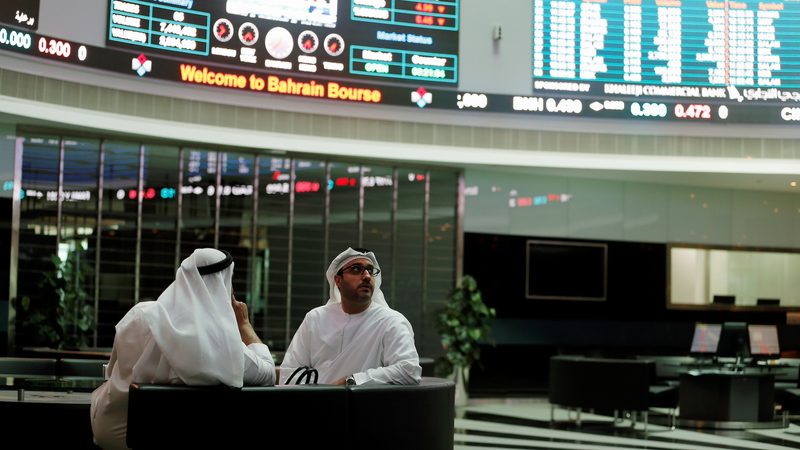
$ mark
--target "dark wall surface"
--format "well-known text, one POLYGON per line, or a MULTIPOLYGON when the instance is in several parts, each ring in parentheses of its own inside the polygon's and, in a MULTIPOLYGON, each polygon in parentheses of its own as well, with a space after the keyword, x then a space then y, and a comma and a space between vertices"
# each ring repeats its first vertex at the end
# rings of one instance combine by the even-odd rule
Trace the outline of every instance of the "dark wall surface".
POLYGON ((687 355, 695 322, 710 322, 719 323, 729 321, 779 325, 781 350, 790 352, 800 349, 800 333, 797 326, 786 326, 786 312, 778 310, 669 309, 667 305, 667 245, 658 243, 578 240, 474 233, 465 233, 464 273, 474 277, 486 303, 497 309, 497 317, 493 323, 491 341, 482 347, 481 364, 472 369, 470 387, 471 394, 512 394, 546 390, 548 358, 556 354, 582 354, 595 356, 632 357, 639 355, 687 355), (529 239, 607 244, 607 295, 605 301, 526 299, 526 244, 529 239))

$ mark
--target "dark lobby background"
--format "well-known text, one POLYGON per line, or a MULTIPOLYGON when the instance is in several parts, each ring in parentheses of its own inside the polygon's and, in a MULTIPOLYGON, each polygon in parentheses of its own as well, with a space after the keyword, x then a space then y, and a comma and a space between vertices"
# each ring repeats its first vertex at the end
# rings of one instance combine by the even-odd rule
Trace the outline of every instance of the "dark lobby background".
POLYGON ((779 325, 781 352, 791 352, 800 349, 800 327, 786 325, 786 313, 782 311, 672 309, 667 306, 667 244, 657 243, 567 239, 478 233, 465 233, 464 272, 476 278, 486 304, 497 309, 490 340, 482 346, 482 357, 479 365, 471 369, 470 392, 475 395, 528 394, 547 390, 549 357, 556 354, 583 354, 608 357, 631 358, 637 355, 688 355, 695 322, 720 322, 731 321, 779 325), (579 243, 607 243, 607 297, 605 301, 557 300, 526 298, 526 246, 529 239, 579 243))

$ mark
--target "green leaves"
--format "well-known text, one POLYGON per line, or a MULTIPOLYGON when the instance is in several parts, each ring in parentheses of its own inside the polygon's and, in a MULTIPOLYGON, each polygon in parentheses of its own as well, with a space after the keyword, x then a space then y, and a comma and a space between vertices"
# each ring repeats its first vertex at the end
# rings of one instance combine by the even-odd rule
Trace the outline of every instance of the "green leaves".
POLYGON ((445 305, 437 314, 436 328, 440 336, 442 345, 445 350, 445 354, 437 359, 434 370, 437 376, 446 376, 453 372, 454 367, 469 367, 480 359, 480 349, 479 345, 490 333, 490 322, 496 315, 495 309, 489 307, 484 303, 475 279, 466 274, 459 285, 451 292, 445 305))
POLYGON ((87 265, 81 263, 79 251, 71 251, 63 262, 56 254, 51 257, 53 270, 45 273, 38 284, 39 294, 32 299, 27 295, 14 302, 17 313, 18 336, 27 338, 18 345, 47 346, 57 348, 70 348, 88 346, 89 338, 95 326, 94 317, 94 310, 84 286, 84 278, 88 269, 87 265))

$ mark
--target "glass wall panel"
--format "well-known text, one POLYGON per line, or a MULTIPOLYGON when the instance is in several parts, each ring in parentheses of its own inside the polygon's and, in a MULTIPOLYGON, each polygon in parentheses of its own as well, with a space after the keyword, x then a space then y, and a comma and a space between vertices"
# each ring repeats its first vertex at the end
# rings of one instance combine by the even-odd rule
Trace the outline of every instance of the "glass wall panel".
POLYGON ((390 295, 393 289, 395 280, 393 262, 392 210, 394 186, 392 167, 374 166, 363 166, 362 182, 364 190, 363 225, 363 239, 362 246, 374 251, 383 271, 381 288, 390 303, 394 300, 390 295))
POLYGON ((743 307, 762 307, 766 308, 787 307, 791 308, 800 306, 800 280, 796 275, 800 269, 800 252, 791 250, 721 247, 703 247, 681 244, 671 244, 669 248, 669 306, 675 308, 698 308, 731 309, 743 307))
POLYGON ((253 187, 255 172, 254 155, 226 152, 220 153, 222 172, 221 176, 219 240, 218 248, 223 249, 231 253, 235 262, 233 288, 238 300, 252 304, 251 291, 251 252, 253 240, 252 224, 253 220, 253 187))
POLYGON ((175 278, 176 264, 177 216, 178 209, 179 171, 179 151, 177 147, 146 145, 144 149, 144 157, 141 246, 140 288, 139 295, 141 300, 155 300, 175 278))
MULTIPOLYGON (((13 125, 0 123, 0 255, 11 255, 12 249, 11 243, 12 239, 11 226, 13 211, 12 200, 15 182, 14 178, 16 145, 17 136, 13 125)), ((0 259, 0 356, 6 353, 2 350, 9 347, 8 337, 14 333, 9 334, 9 324, 8 320, 9 300, 16 293, 11 291, 16 285, 9 284, 16 269, 16 264, 11 265, 11 259, 7 256, 0 259), (7 278, 2 274, 10 274, 7 278)))
POLYGON ((424 236, 423 231, 423 212, 425 197, 425 171, 401 168, 398 173, 398 182, 397 243, 395 262, 396 266, 392 288, 391 305, 406 316, 411 323, 416 333, 421 333, 423 324, 421 311, 423 299, 422 279, 424 254, 423 249, 424 236))
POLYGON ((289 251, 289 212, 291 160, 266 156, 261 156, 259 164, 259 181, 257 250, 253 276, 257 287, 255 296, 258 300, 249 305, 250 309, 255 315, 254 326, 261 337, 273 351, 286 350, 287 312, 287 286, 289 251))
POLYGON ((97 188, 98 182, 99 141, 65 138, 64 145, 63 184, 61 214, 61 236, 58 252, 61 261, 68 262, 64 272, 65 279, 66 303, 70 310, 64 312, 69 329, 65 331, 64 344, 74 346, 83 346, 94 345, 94 334, 93 327, 89 330, 80 330, 79 323, 83 321, 94 323, 94 309, 95 289, 94 276, 96 249, 97 188), (83 308, 86 305, 91 306, 91 310, 83 308))
POLYGON ((182 218, 180 260, 187 258, 196 248, 214 247, 215 237, 215 230, 214 225, 216 212, 217 152, 205 150, 185 148, 183 157, 182 218))
POLYGON ((97 329, 98 339, 97 346, 110 347, 113 343, 115 325, 136 302, 135 290, 138 196, 138 182, 140 145, 136 143, 109 141, 104 143, 102 220, 100 226, 100 255, 98 303, 99 304, 97 329))
POLYGON ((439 335, 435 331, 435 315, 437 310, 443 306, 449 293, 453 288, 455 281, 454 262, 456 254, 456 231, 457 173, 450 171, 431 170, 429 174, 430 190, 428 220, 428 235, 426 291, 422 309, 424 326, 417 338, 419 350, 427 354, 434 354, 440 347, 439 335))
POLYGON ((294 160, 295 178, 295 203, 294 208, 292 270, 290 326, 292 335, 309 310, 324 303, 327 299, 324 274, 328 263, 324 260, 325 246, 324 238, 325 232, 323 219, 327 181, 325 174, 325 163, 320 161, 294 160))
POLYGON ((58 218, 56 197, 58 190, 59 164, 59 138, 55 136, 30 136, 25 139, 23 146, 19 235, 19 247, 17 288, 18 300, 27 297, 31 300, 28 314, 17 307, 17 316, 15 341, 18 347, 49 344, 47 336, 40 334, 43 329, 34 325, 24 323, 33 311, 46 311, 54 306, 47 301, 40 285, 43 281, 43 275, 54 270, 52 258, 57 252, 57 228, 58 218))
MULTIPOLYGON (((330 179, 327 184, 330 196, 329 210, 328 249, 325 259, 329 261, 348 247, 359 247, 358 234, 359 181, 360 175, 360 166, 353 164, 333 162, 330 165, 330 179)), ((320 294, 327 299, 328 293, 328 288, 320 294)))
MULTIPOLYGON (((246 151, 224 152, 132 142, 65 138, 62 208, 59 218, 58 193, 60 141, 58 136, 29 136, 24 141, 21 202, 18 294, 30 298, 36 312, 42 308, 40 286, 42 274, 53 273, 52 256, 58 253, 57 231, 66 251, 77 250, 89 267, 82 280, 87 294, 93 295, 92 274, 97 279, 98 318, 96 347, 111 347, 116 324, 138 300, 155 299, 173 281, 177 263, 197 248, 218 245, 236 257, 234 288, 239 298, 248 301, 255 329, 273 351, 283 351, 307 312, 327 301, 329 289, 323 275, 331 258, 350 245, 374 250, 384 270, 383 290, 390 304, 409 318, 414 327, 420 352, 435 355, 440 351, 432 320, 454 282, 457 173, 446 170, 427 171, 415 169, 269 157, 246 151), (426 215, 426 184, 429 180, 429 208, 426 215), (96 252, 100 255, 98 269, 92 272, 96 252), (102 196, 98 196, 97 185, 103 186, 102 196)), ((22 345, 40 330, 19 328, 14 341, 22 345)))

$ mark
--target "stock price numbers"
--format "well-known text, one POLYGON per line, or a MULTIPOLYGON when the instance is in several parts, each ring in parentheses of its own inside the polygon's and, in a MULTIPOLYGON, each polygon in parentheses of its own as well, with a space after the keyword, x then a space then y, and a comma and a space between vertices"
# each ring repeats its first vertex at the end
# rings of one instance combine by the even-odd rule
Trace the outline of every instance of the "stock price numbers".
POLYGON ((56 39, 48 39, 44 37, 41 37, 38 42, 38 48, 39 52, 44 54, 67 58, 71 55, 72 49, 70 43, 56 39))
MULTIPOLYGON (((42 54, 67 59, 73 54, 73 46, 68 42, 63 40, 50 38, 40 37, 38 41, 38 51, 42 54)), ((87 50, 86 46, 82 45, 78 47, 77 57, 80 61, 84 61, 87 56, 87 50)))
POLYGON ((23 49, 27 49, 31 48, 32 38, 29 33, 7 29, 3 27, 0 27, 0 45, 20 48, 23 49))
POLYGON ((686 105, 680 104, 675 104, 674 111, 675 117, 684 119, 711 119, 711 106, 706 104, 690 104, 686 105))
POLYGON ((667 106, 662 103, 643 103, 633 102, 631 105, 631 114, 636 117, 653 117, 664 118, 667 114, 667 106))

